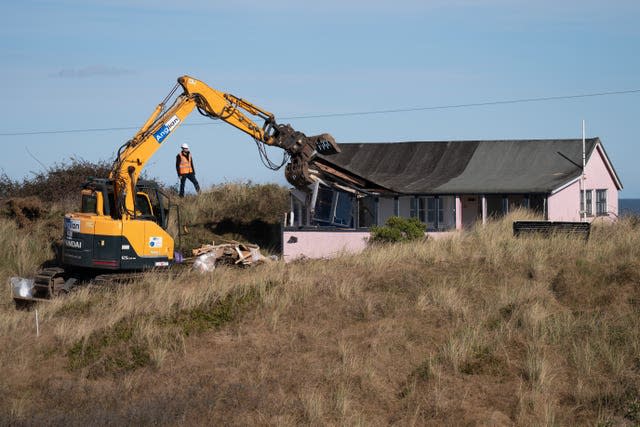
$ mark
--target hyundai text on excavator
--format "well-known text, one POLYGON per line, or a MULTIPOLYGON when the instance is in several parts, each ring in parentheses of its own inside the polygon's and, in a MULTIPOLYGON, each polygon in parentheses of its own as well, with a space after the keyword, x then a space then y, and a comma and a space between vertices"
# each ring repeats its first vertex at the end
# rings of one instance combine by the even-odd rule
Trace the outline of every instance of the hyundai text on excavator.
POLYGON ((286 124, 278 124, 272 114, 236 96, 221 92, 192 77, 182 76, 169 94, 157 107, 138 132, 119 149, 108 178, 90 178, 81 191, 81 210, 64 216, 64 231, 60 266, 42 269, 34 279, 12 278, 12 293, 16 304, 50 298, 69 291, 80 277, 93 277, 110 272, 132 272, 152 268, 167 268, 175 262, 174 239, 167 231, 169 213, 165 203, 166 196, 155 183, 137 180, 144 166, 177 127, 196 109, 204 116, 214 119, 220 119, 251 136, 257 143, 266 166, 276 169, 286 164, 285 175, 288 181, 297 188, 305 191, 314 181, 314 172, 310 165, 317 154, 334 154, 340 150, 330 134, 307 136, 286 124), (285 155, 280 166, 266 158, 265 145, 283 148, 285 155), (260 119, 263 123, 259 126, 249 116, 260 119))

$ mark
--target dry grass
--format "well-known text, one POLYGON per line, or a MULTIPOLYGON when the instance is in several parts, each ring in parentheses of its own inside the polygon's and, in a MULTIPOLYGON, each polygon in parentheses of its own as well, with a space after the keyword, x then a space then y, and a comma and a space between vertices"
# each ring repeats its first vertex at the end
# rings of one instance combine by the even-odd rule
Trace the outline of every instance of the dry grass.
MULTIPOLYGON (((288 191, 285 187, 274 184, 259 184, 236 182, 230 182, 210 187, 197 196, 187 196, 183 199, 177 199, 180 206, 181 222, 187 231, 182 237, 181 243, 187 254, 193 248, 212 241, 233 240, 258 244, 264 252, 277 252, 281 246, 280 226, 284 219, 284 214, 289 208, 288 191)), ((176 237, 178 229, 175 214, 174 219, 168 230, 176 237)))
MULTIPOLYGON (((0 304, 0 362, 4 368, 0 381, 0 419, 3 424, 119 424, 418 425, 638 425, 640 416, 640 234, 633 220, 595 228, 588 243, 563 236, 512 238, 510 217, 451 239, 371 248, 360 256, 346 256, 333 260, 272 264, 248 270, 220 269, 206 276, 184 271, 171 277, 150 273, 140 283, 110 292, 82 291, 39 308, 42 336, 35 338, 32 312, 16 312, 6 303, 0 304)), ((2 281, 10 274, 30 271, 41 259, 28 250, 29 237, 10 223, 1 221, 3 245, 2 281)))
POLYGON ((229 182, 210 187, 199 195, 185 198, 183 204, 184 218, 187 223, 196 223, 205 219, 214 222, 219 222, 225 219, 232 219, 238 222, 248 223, 255 220, 260 220, 266 223, 279 223, 283 221, 283 214, 289 210, 288 191, 285 187, 275 184, 256 184, 249 182, 229 182))

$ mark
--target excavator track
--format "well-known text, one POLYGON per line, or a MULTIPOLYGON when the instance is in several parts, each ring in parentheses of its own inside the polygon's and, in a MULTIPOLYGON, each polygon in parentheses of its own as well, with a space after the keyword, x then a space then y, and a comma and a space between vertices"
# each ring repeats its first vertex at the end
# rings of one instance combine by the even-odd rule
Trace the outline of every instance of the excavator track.
POLYGON ((17 309, 28 309, 38 302, 43 301, 47 301, 62 294, 67 293, 74 281, 66 281, 64 277, 65 269, 58 267, 45 268, 37 272, 33 279, 33 286, 31 294, 16 294, 12 289, 12 296, 17 309))
MULTIPOLYGON (((13 294, 14 303, 18 309, 28 309, 38 302, 46 302, 77 290, 85 288, 93 290, 112 290, 120 286, 130 284, 143 278, 148 272, 140 271, 101 274, 96 276, 88 275, 78 275, 66 270, 61 267, 50 267, 39 270, 33 278, 33 292, 32 296, 22 296, 13 294)), ((174 274, 181 269, 179 267, 170 269, 154 270, 165 274, 174 274)))
POLYGON ((34 278, 34 297, 42 299, 50 299, 63 293, 66 293, 70 290, 65 288, 65 280, 64 276, 65 270, 59 267, 49 267, 51 268, 46 268, 39 271, 34 278))

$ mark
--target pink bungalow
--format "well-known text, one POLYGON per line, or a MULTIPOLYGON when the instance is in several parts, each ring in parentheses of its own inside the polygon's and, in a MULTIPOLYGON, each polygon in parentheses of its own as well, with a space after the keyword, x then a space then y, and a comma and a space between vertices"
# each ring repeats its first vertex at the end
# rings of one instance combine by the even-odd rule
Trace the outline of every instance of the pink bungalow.
POLYGON ((622 185, 599 138, 586 139, 586 168, 582 179, 582 139, 544 140, 461 141, 340 144, 341 153, 316 159, 316 173, 319 178, 309 194, 293 189, 291 193, 291 209, 283 235, 283 254, 285 261, 301 257, 320 258, 333 256, 341 252, 358 252, 366 246, 370 225, 383 225, 389 216, 417 217, 427 225, 427 234, 436 238, 467 228, 477 222, 504 215, 516 207, 525 207, 541 213, 545 219, 552 221, 613 220, 618 216, 618 194, 622 185))

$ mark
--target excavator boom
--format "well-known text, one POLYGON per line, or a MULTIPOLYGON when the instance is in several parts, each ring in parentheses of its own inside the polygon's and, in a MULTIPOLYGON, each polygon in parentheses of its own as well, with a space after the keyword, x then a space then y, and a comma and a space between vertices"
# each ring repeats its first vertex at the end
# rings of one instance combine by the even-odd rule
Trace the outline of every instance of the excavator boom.
POLYGON ((287 179, 297 189, 306 190, 314 181, 309 165, 317 154, 333 154, 340 151, 333 137, 328 134, 308 136, 286 124, 278 124, 273 114, 241 98, 219 91, 192 77, 182 76, 177 79, 178 83, 169 95, 158 106, 137 134, 120 149, 110 176, 114 183, 118 210, 123 217, 134 215, 134 188, 139 175, 147 162, 164 141, 187 117, 195 108, 203 115, 210 118, 222 120, 247 134, 260 144, 282 148, 290 158, 284 173, 287 179), (183 91, 169 108, 165 104, 179 86, 183 91), (257 124, 254 120, 260 120, 261 124, 257 124))

